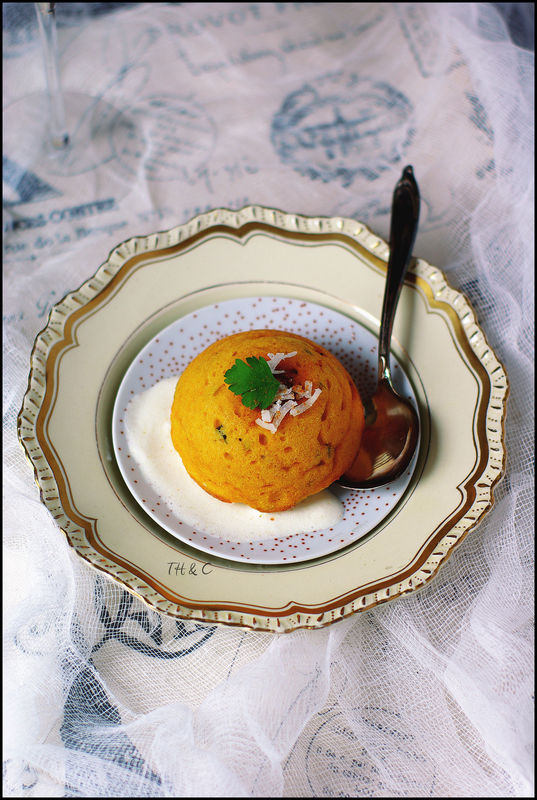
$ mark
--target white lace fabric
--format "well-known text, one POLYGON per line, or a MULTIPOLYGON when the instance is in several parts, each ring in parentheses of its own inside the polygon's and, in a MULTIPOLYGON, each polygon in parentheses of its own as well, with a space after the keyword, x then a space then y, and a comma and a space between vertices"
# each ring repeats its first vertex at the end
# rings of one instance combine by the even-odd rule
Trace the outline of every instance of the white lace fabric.
POLYGON ((43 93, 43 71, 32 4, 4 4, 4 712, 4 795, 16 797, 106 796, 153 797, 476 797, 533 796, 534 248, 533 53, 514 45, 497 11, 490 4, 292 4, 117 4, 105 14, 98 4, 58 4, 60 64, 66 97, 90 95, 134 120, 138 128, 116 125, 97 161, 73 161, 66 176, 33 172, 34 149, 24 144, 37 130, 24 114, 24 95, 43 93), (75 555, 43 504, 16 433, 16 420, 27 385, 32 344, 52 305, 88 278, 121 240, 176 226, 208 208, 259 204, 309 215, 354 217, 387 239, 392 189, 407 162, 413 165, 422 195, 420 228, 414 252, 445 272, 451 284, 469 297, 488 341, 507 370, 510 386, 505 431, 507 472, 495 489, 495 505, 423 589, 320 630, 281 635, 175 620, 155 612, 75 555), (322 138, 323 124, 339 120, 338 135, 322 138))

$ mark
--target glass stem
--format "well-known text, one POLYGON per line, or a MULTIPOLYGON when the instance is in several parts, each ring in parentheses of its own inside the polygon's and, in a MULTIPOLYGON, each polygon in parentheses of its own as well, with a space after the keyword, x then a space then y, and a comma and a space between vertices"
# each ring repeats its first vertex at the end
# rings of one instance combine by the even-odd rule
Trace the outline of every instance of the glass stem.
POLYGON ((59 71, 57 35, 55 7, 56 3, 35 2, 44 61, 49 110, 50 141, 54 150, 61 150, 69 144, 69 136, 66 128, 64 104, 59 71))

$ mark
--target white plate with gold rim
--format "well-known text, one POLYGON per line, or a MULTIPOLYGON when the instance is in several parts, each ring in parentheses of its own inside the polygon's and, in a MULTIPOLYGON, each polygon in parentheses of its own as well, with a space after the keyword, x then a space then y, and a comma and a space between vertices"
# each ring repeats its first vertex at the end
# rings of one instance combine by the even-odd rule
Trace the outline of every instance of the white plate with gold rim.
POLYGON ((304 560, 255 563, 222 557, 170 532, 142 508, 125 482, 117 462, 112 435, 114 402, 128 370, 144 347, 170 325, 213 306, 231 302, 245 308, 254 298, 283 299, 325 309, 333 319, 343 318, 370 337, 378 332, 388 249, 386 244, 360 223, 349 219, 303 217, 250 205, 236 212, 219 208, 171 230, 129 240, 118 246, 90 280, 53 307, 45 330, 38 335, 32 352, 29 385, 18 420, 19 437, 34 468, 42 499, 78 554, 159 610, 173 616, 281 632, 304 627, 318 627, 423 586, 493 504, 493 487, 502 474, 505 456, 503 430, 508 383, 504 369, 492 351, 466 298, 448 285, 441 271, 418 259, 412 263, 400 299, 392 342, 394 355, 420 411, 421 438, 416 460, 397 501, 364 534, 304 560))
MULTIPOLYGON (((154 336, 138 353, 124 375, 115 400, 112 418, 112 437, 115 455, 124 481, 139 504, 161 527, 197 549, 236 561, 261 564, 298 563, 341 550, 377 528, 403 501, 417 463, 418 451, 408 469, 396 480, 375 490, 350 491, 334 485, 320 496, 308 499, 293 509, 276 515, 245 508, 239 509, 207 497, 181 475, 171 440, 170 413, 176 379, 192 359, 217 339, 242 331, 263 328, 298 332, 332 352, 348 370, 364 397, 373 390, 377 371, 377 337, 356 320, 329 307, 297 298, 269 295, 237 298, 205 306, 180 318, 154 336), (167 400, 164 411, 160 399, 156 410, 151 404, 143 419, 144 439, 151 443, 147 452, 140 451, 140 444, 129 437, 128 418, 133 403, 148 402, 150 393, 160 385, 167 400), (317 517, 330 519, 330 524, 312 529, 311 520, 317 517), (210 513, 204 517, 194 507, 200 500, 210 513), (180 492, 194 494, 182 505, 180 492), (173 485, 175 479, 180 489, 175 503, 169 499, 178 492, 173 485), (151 455, 154 463, 148 471, 147 462, 151 455), (161 452, 164 456, 161 466, 157 464, 161 452), (284 523, 284 531, 273 532, 284 523)), ((395 385, 400 394, 417 405, 414 389, 395 355, 391 362, 395 385)))

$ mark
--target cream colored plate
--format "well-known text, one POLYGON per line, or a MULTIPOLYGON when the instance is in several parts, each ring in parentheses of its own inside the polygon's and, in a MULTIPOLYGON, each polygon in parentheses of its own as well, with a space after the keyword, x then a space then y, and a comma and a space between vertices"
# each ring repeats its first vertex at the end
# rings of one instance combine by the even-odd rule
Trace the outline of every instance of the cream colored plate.
POLYGON ((29 385, 19 417, 19 437, 33 465, 43 501, 77 552, 91 564, 109 574, 153 607, 174 616, 280 632, 306 627, 321 627, 350 614, 416 589, 431 579, 452 550, 493 505, 493 487, 501 475, 505 459, 503 428, 508 385, 505 371, 490 348, 465 297, 450 287, 440 271, 419 259, 412 264, 402 292, 393 334, 393 351, 410 382, 419 407, 422 430, 416 467, 401 500, 367 535, 343 549, 299 564, 238 563, 205 553, 177 539, 146 514, 124 483, 114 454, 111 429, 114 402, 125 373, 137 354, 157 333, 180 318, 213 304, 243 298, 285 297, 323 306, 377 334, 385 277, 388 246, 363 225, 350 219, 302 217, 251 205, 237 212, 217 208, 169 231, 128 240, 115 249, 90 280, 55 306, 32 351, 29 385))

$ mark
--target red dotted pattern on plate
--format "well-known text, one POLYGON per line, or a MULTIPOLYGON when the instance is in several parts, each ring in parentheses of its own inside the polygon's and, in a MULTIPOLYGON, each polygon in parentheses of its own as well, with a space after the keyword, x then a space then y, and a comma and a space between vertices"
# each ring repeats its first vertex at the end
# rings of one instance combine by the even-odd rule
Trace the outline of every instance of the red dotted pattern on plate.
MULTIPOLYGON (((377 345, 375 337, 351 319, 328 308, 291 298, 258 297, 223 302, 187 315, 154 338, 134 362, 123 398, 122 415, 131 396, 152 387, 161 380, 180 374, 189 362, 216 339, 246 330, 270 328, 300 333, 330 350, 349 371, 361 393, 373 391, 377 375, 377 345)), ((145 482, 128 451, 123 429, 120 424, 117 450, 124 469, 131 473, 132 489, 148 512, 164 526, 189 543, 203 550, 236 560, 274 563, 301 561, 336 551, 359 539, 378 525, 399 501, 411 477, 413 464, 404 476, 393 484, 374 490, 351 492, 337 488, 333 490, 343 504, 343 518, 334 528, 248 542, 216 537, 207 532, 194 531, 171 513, 160 496, 140 496, 139 486, 145 482)), ((397 388, 413 400, 410 383, 392 356, 392 371, 397 388)))

